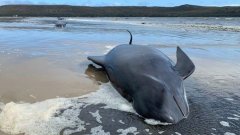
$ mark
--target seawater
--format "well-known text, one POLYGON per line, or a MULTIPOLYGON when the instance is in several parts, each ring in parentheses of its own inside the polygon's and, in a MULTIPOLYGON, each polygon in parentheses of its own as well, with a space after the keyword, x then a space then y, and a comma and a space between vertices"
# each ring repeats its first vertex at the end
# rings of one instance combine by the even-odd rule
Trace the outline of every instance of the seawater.
MULTIPOLYGON (((103 55, 116 45, 128 43, 130 37, 126 30, 127 29, 131 31, 133 35, 133 43, 155 47, 159 49, 175 61, 176 50, 176 46, 180 46, 188 55, 192 59, 196 66, 196 70, 191 77, 184 81, 190 106, 190 115, 188 119, 192 122, 178 129, 181 134, 187 133, 191 129, 198 133, 202 133, 206 131, 218 134, 230 133, 235 134, 239 134, 239 120, 240 112, 239 108, 240 84, 238 80, 240 79, 240 18, 194 18, 190 17, 186 18, 152 18, 145 17, 141 18, 65 18, 68 23, 66 28, 60 29, 54 27, 55 18, 0 18, 0 114, 0 130, 6 133, 13 134, 25 133, 27 135, 59 134, 60 131, 66 127, 74 127, 75 130, 66 130, 63 134, 68 134, 81 131, 85 129, 88 122, 77 118, 83 108, 91 104, 104 103, 105 107, 134 113, 131 104, 121 97, 108 82, 104 73, 98 74, 88 66, 92 63, 85 58, 90 55, 103 55), (194 124, 195 128, 189 128, 194 124), (59 113, 64 109, 64 113, 59 113)), ((108 131, 103 131, 102 127, 93 129, 93 135, 95 130, 100 131, 104 134, 108 134, 108 131)), ((139 129, 131 127, 131 132, 137 133, 139 129)))

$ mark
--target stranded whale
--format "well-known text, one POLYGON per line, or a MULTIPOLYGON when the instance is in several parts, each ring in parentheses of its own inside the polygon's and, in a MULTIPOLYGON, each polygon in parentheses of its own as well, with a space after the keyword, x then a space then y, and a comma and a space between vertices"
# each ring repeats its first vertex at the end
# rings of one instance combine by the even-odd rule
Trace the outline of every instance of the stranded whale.
POLYGON ((151 47, 140 45, 132 45, 132 34, 129 44, 119 45, 112 49, 110 52, 103 56, 89 56, 88 59, 101 66, 105 69, 108 77, 111 82, 118 92, 125 98, 130 102, 132 102, 133 106, 137 113, 145 118, 158 120, 162 122, 170 123, 174 124, 187 117, 189 113, 189 107, 183 83, 183 80, 190 76, 194 71, 195 67, 193 63, 185 53, 177 46, 177 63, 173 65, 173 62, 164 54, 158 49, 151 47))

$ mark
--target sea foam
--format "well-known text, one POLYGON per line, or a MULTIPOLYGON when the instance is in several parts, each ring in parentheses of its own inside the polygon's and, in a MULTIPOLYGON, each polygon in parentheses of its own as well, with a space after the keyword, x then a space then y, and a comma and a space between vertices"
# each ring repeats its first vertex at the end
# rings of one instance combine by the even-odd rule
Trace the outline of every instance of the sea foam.
MULTIPOLYGON (((18 134, 25 133, 25 135, 57 135, 66 127, 70 127, 76 130, 64 130, 63 133, 64 135, 82 131, 86 129, 87 122, 82 120, 78 117, 82 109, 89 105, 106 104, 101 108, 110 109, 108 108, 132 113, 137 114, 130 103, 119 95, 119 93, 114 89, 110 83, 101 85, 99 90, 83 96, 72 98, 60 98, 50 99, 43 101, 30 104, 31 103, 18 103, 10 102, 5 105, 1 103, 0 106, 0 123, 0 130, 9 134, 18 134)), ((163 124, 163 123, 152 120, 149 123, 148 119, 146 122, 150 124, 163 124)))

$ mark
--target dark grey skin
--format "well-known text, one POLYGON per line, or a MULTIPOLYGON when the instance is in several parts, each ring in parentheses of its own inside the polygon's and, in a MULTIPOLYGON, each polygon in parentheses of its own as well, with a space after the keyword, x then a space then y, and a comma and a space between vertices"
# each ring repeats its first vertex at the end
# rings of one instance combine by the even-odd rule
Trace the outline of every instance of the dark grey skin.
POLYGON ((137 113, 145 118, 154 119, 163 122, 175 124, 184 118, 188 117, 189 111, 189 107, 188 102, 186 97, 186 93, 183 84, 183 80, 190 76, 194 71, 195 67, 193 63, 185 53, 177 46, 177 64, 173 66, 173 62, 164 54, 158 49, 151 47, 139 45, 131 45, 127 44, 125 45, 120 45, 112 49, 109 53, 104 56, 89 56, 88 59, 101 66, 105 69, 109 79, 113 85, 121 95, 129 101, 133 103, 133 106, 137 113))

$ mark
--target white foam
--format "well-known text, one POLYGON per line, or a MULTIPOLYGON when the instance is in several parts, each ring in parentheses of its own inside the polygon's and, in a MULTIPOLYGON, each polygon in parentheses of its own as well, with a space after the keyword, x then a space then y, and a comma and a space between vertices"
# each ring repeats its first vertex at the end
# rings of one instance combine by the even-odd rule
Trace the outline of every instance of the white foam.
POLYGON ((240 118, 240 116, 236 114, 233 114, 234 116, 240 118))
POLYGON ((121 120, 119 120, 119 123, 124 124, 126 124, 121 120))
MULTIPOLYGON (((95 104, 102 103, 107 105, 102 108, 110 108, 135 113, 133 109, 131 104, 119 95, 110 84, 105 84, 107 85, 102 85, 100 89, 96 92, 83 96, 75 98, 59 98, 51 99, 31 104, 29 103, 14 103, 12 102, 5 105, 1 104, 0 108, 2 108, 2 112, 0 114, 0 130, 7 133, 12 134, 16 134, 25 133, 25 135, 54 135, 59 134, 60 131, 66 127, 78 127, 74 131, 67 130, 63 133, 69 134, 73 132, 77 132, 80 131, 85 130, 85 122, 79 119, 78 116, 81 111, 80 108, 86 106, 90 104, 95 104), (55 118, 54 115, 64 109, 67 109, 62 113, 55 118), (70 110, 69 107, 73 107, 70 110)), ((97 121, 99 121, 100 117, 96 115, 97 121)))
POLYGON ((4 108, 5 104, 4 104, 0 102, 0 114, 2 110, 4 108))
MULTIPOLYGON (((66 129, 63 133, 66 134, 70 134, 76 132, 84 131, 87 124, 78 117, 82 109, 87 106, 92 104, 95 105, 101 103, 107 105, 102 107, 103 108, 108 109, 106 108, 115 109, 132 113, 137 114, 134 110, 131 103, 130 103, 122 97, 120 95, 112 86, 110 83, 101 85, 99 90, 95 92, 79 97, 73 98, 56 98, 34 103, 33 104, 27 103, 18 103, 10 102, 5 105, 0 103, 0 119, 0 130, 9 134, 19 134, 23 133, 26 135, 56 135, 60 133, 60 131, 66 127, 70 127, 75 130, 66 129)), ((155 125, 158 124, 168 125, 168 124, 153 120, 145 120, 145 122, 155 125)), ((93 116, 97 118, 96 119, 100 124, 102 121, 98 111, 92 113, 93 116)), ((133 127, 132 128, 123 130, 118 130, 124 133, 127 131, 133 131, 136 133, 133 127)))
POLYGON ((137 133, 137 128, 135 127, 130 127, 126 129, 119 129, 116 131, 120 134, 118 135, 125 135, 132 134, 136 135, 140 133, 138 131, 137 133))
POLYGON ((91 129, 91 135, 110 135, 110 133, 109 132, 105 132, 102 128, 104 127, 100 126, 97 126, 99 127, 95 127, 91 129))
POLYGON ((80 97, 83 98, 84 98, 84 102, 91 104, 98 104, 102 103, 107 105, 102 108, 109 109, 115 109, 117 110, 129 112, 137 114, 133 108, 131 103, 130 103, 119 94, 110 84, 105 84, 107 85, 102 85, 100 89, 97 91, 80 97))
POLYGON ((157 133, 161 134, 165 132, 166 131, 160 131, 157 133))
POLYGON ((104 47, 108 48, 106 49, 113 49, 114 47, 115 46, 108 45, 104 47))
POLYGON ((225 121, 221 121, 220 123, 221 125, 226 127, 230 127, 229 123, 225 121))
POLYGON ((102 118, 100 114, 99 115, 99 111, 98 109, 95 113, 91 112, 89 112, 92 116, 96 118, 96 120, 98 123, 102 123, 101 118, 102 118))
POLYGON ((160 24, 164 26, 165 25, 165 26, 174 27, 190 28, 204 29, 211 30, 227 31, 231 31, 238 32, 240 31, 240 27, 238 26, 221 25, 218 25, 204 24, 160 24))
POLYGON ((181 135, 181 133, 177 132, 174 133, 177 135, 181 135))
POLYGON ((13 103, 13 102, 6 104, 2 111, 0 115, 0 129, 4 132, 11 134, 17 134, 24 133, 27 135, 53 135, 57 134, 65 127, 73 127, 76 125, 80 126, 79 127, 78 131, 84 130, 84 122, 77 118, 80 111, 81 110, 77 108, 80 108, 83 104, 80 103, 78 104, 69 99, 59 98, 55 99, 47 100, 45 101, 32 104, 26 103, 13 103), (58 111, 60 109, 64 108, 68 108, 69 106, 73 106, 77 109, 75 110, 67 110, 57 117, 53 117, 58 111))
POLYGON ((234 133, 227 132, 225 133, 223 134, 225 135, 237 135, 234 133))
POLYGON ((225 20, 232 20, 234 18, 225 18, 225 20))
POLYGON ((111 19, 113 20, 108 20, 106 19, 104 20, 100 18, 99 19, 97 18, 92 19, 86 18, 71 18, 67 19, 67 20, 79 22, 85 22, 100 23, 104 23, 102 22, 107 23, 122 24, 136 25, 140 25, 142 24, 138 21, 133 21, 127 20, 127 21, 115 19, 116 20, 111 19))
POLYGON ((146 119, 143 121, 150 125, 172 125, 172 123, 168 123, 159 121, 152 119, 146 119))
POLYGON ((108 49, 103 53, 106 54, 116 46, 106 45, 108 46, 104 46, 108 49))
POLYGON ((148 131, 151 131, 149 129, 145 129, 146 133, 147 131, 149 135, 153 134, 152 133, 148 131))
POLYGON ((229 98, 224 98, 229 101, 233 101, 235 99, 229 98))
POLYGON ((93 19, 81 18, 68 18, 67 20, 71 21, 82 22, 98 22, 98 23, 102 22, 109 23, 113 21, 109 20, 97 19, 93 19))
POLYGON ((232 120, 239 120, 239 118, 237 117, 227 117, 227 119, 232 120))

